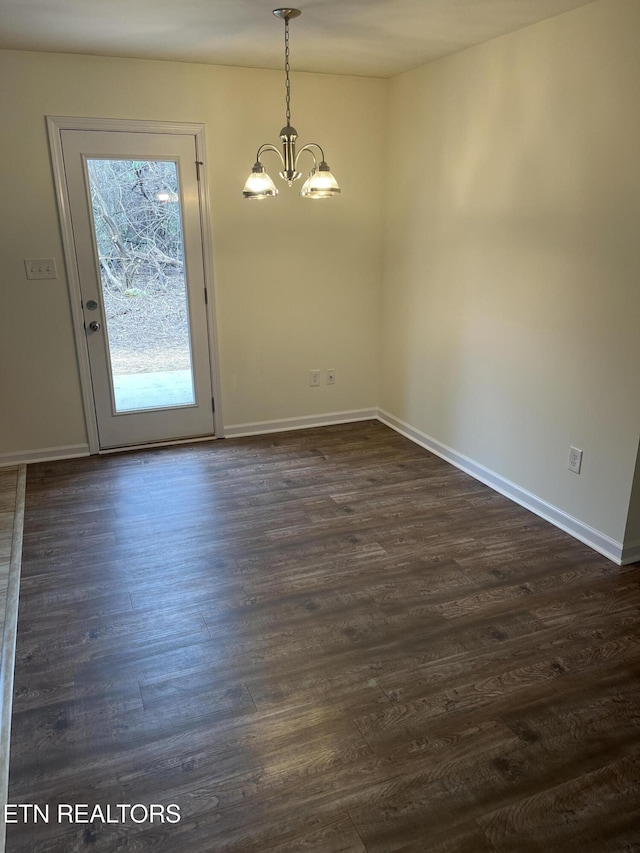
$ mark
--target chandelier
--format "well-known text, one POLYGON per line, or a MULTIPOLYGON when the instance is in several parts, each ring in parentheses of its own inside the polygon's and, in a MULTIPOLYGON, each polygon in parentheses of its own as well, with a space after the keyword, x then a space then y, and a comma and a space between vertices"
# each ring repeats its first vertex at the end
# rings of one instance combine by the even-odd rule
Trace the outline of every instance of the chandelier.
POLYGON ((340 193, 340 189, 325 160, 323 149, 316 143, 307 143, 296 152, 297 130, 291 125, 289 43, 289 20, 302 14, 300 10, 292 8, 281 8, 273 10, 273 14, 285 22, 285 81, 286 103, 286 123, 279 133, 283 151, 271 144, 263 144, 258 149, 255 163, 244 187, 243 196, 249 199, 262 199, 276 197, 278 190, 262 164, 261 157, 265 152, 275 152, 280 159, 283 167, 279 175, 290 186, 303 175, 297 168, 299 159, 302 154, 307 153, 313 158, 313 165, 309 174, 300 191, 301 196, 314 199, 329 198, 340 193))

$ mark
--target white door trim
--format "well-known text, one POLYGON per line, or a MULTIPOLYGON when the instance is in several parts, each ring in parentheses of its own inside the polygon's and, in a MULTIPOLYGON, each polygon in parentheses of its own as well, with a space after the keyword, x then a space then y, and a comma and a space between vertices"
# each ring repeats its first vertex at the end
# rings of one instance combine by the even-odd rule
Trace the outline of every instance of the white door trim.
POLYGON ((214 428, 216 438, 223 437, 223 426, 214 285, 212 248, 211 244, 210 209, 205 153, 205 130, 203 124, 175 123, 125 119, 109 119, 57 116, 46 116, 54 179, 69 292, 89 451, 92 455, 100 452, 97 423, 93 400, 93 392, 81 301, 81 293, 64 166, 61 132, 67 130, 112 131, 187 135, 195 138, 196 156, 200 164, 200 178, 198 185, 205 285, 208 293, 207 322, 210 346, 211 376, 213 393, 215 401, 214 428))

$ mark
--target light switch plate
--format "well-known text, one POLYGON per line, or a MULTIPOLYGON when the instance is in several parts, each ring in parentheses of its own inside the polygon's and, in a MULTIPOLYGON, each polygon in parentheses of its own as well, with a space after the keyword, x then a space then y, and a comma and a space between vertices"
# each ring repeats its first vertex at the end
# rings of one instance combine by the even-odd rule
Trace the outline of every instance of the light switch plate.
POLYGON ((57 273, 55 259, 50 258, 44 259, 24 259, 26 274, 26 278, 34 280, 37 279, 57 279, 57 273))

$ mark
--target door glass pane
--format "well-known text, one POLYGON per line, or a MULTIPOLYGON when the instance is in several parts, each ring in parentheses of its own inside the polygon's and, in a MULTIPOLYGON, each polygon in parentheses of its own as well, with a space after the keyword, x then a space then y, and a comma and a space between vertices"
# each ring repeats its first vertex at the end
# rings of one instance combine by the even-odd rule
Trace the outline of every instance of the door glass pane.
POLYGON ((88 159, 87 163, 104 309, 103 322, 108 343, 111 377, 116 413, 190 405, 195 403, 177 166, 173 161, 88 159))

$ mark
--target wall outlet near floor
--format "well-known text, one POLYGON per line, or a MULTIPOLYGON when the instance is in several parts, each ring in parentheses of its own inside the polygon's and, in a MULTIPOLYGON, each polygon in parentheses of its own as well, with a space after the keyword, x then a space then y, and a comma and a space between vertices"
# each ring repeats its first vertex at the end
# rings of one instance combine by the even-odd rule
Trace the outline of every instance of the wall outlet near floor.
POLYGON ((336 369, 326 369, 326 384, 328 385, 335 384, 336 380, 336 369))
POLYGON ((49 258, 47 259, 24 259, 24 263, 26 272, 26 278, 32 280, 57 279, 57 273, 55 259, 49 258))
POLYGON ((568 469, 576 474, 580 474, 583 451, 571 446, 569 452, 568 469))
POLYGON ((321 371, 318 369, 311 369, 309 375, 309 385, 312 387, 317 387, 321 385, 320 376, 321 371))

